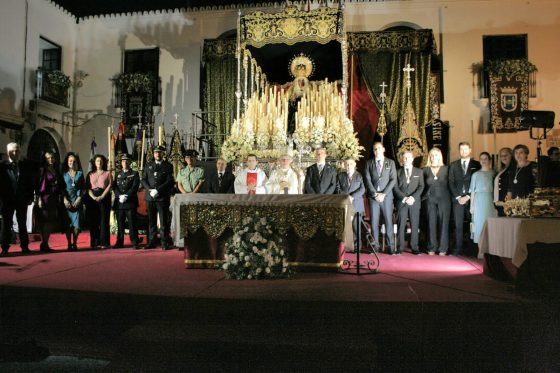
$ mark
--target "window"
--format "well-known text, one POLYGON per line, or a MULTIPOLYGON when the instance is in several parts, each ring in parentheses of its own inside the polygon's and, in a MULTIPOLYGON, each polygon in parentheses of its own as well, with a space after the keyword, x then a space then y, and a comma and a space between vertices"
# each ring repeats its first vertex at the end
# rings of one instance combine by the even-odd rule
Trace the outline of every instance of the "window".
POLYGON ((152 73, 155 77, 159 76, 159 59, 160 53, 159 48, 152 48, 154 49, 129 50, 125 51, 123 73, 152 73))
MULTIPOLYGON (((483 68, 487 67, 490 61, 496 60, 513 59, 528 59, 528 51, 527 34, 522 34, 520 35, 487 35, 483 36, 483 68)), ((481 73, 482 82, 481 83, 483 90, 482 97, 488 97, 489 89, 489 79, 484 69, 481 73)))
POLYGON ((40 37, 40 41, 39 46, 40 50, 39 57, 40 58, 39 65, 44 71, 61 70, 61 66, 62 48, 58 45, 50 41, 43 37, 40 37))
POLYGON ((146 74, 150 74, 153 78, 152 90, 148 92, 123 92, 117 87, 115 103, 117 107, 123 107, 125 114, 125 137, 131 137, 135 136, 134 127, 139 123, 147 124, 152 116, 152 107, 161 105, 161 83, 159 77, 159 64, 160 52, 159 48, 154 48, 150 49, 128 50, 124 51, 123 66, 123 74, 133 74, 137 73, 146 74))

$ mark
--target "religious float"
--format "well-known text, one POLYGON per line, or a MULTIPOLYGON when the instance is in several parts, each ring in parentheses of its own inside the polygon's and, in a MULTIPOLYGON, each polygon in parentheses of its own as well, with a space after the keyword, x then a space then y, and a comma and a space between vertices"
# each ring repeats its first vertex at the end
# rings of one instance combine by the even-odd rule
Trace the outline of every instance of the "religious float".
POLYGON ((238 17, 238 28, 236 52, 237 61, 236 104, 236 115, 227 138, 221 149, 221 155, 228 161, 241 162, 249 154, 254 154, 263 160, 273 160, 286 153, 295 156, 297 165, 312 163, 314 148, 325 147, 330 158, 336 160, 360 158, 363 147, 359 145, 352 123, 347 114, 348 75, 347 70, 347 45, 342 9, 323 7, 314 10, 302 11, 289 5, 283 12, 275 13, 256 12, 238 17), (326 58, 317 62, 318 56, 326 58))

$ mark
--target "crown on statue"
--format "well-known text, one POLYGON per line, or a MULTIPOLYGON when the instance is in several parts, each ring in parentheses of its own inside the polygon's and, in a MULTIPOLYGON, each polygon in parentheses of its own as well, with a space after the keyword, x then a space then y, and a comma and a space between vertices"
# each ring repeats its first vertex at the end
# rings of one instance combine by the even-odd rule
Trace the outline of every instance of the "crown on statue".
POLYGON ((309 78, 312 74, 314 69, 314 65, 313 61, 309 57, 302 53, 292 58, 290 62, 290 72, 293 78, 302 77, 309 78))

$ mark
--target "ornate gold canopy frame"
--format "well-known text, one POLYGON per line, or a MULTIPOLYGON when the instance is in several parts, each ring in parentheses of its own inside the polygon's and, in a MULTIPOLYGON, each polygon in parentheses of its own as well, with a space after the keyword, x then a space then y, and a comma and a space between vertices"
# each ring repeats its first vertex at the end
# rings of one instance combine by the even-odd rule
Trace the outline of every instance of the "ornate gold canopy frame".
POLYGON ((231 131, 230 141, 226 142, 221 152, 233 153, 242 148, 254 147, 272 149, 280 148, 284 139, 284 147, 291 141, 299 147, 310 149, 321 144, 331 143, 334 157, 359 157, 360 148, 347 115, 348 76, 347 65, 347 42, 344 28, 343 9, 322 6, 314 10, 302 11, 293 6, 288 6, 282 12, 270 13, 259 11, 245 15, 238 14, 238 28, 236 51, 237 65, 236 100, 236 119, 231 131), (326 46, 334 44, 341 61, 335 61, 326 59, 317 61, 303 53, 292 56, 287 68, 293 76, 297 75, 293 82, 284 84, 275 79, 269 84, 267 73, 257 60, 256 54, 264 54, 263 50, 276 46, 295 46, 294 50, 302 48, 302 45, 310 42, 326 46), (307 79, 318 63, 324 66, 336 64, 337 78, 333 79, 332 75, 318 74, 311 83, 307 79), (253 144, 240 144, 243 138, 252 138, 253 144), (301 60, 297 67, 292 65, 298 58, 301 60), (295 118, 287 119, 295 113, 295 118), (340 151, 344 142, 344 150, 340 151))

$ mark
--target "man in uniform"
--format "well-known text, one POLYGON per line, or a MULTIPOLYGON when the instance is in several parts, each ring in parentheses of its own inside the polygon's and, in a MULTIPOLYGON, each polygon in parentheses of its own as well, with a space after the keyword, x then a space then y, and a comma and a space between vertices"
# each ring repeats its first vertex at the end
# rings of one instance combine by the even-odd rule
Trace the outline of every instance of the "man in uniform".
POLYGON ((135 251, 139 248, 139 242, 137 230, 136 214, 136 210, 138 206, 138 201, 137 192, 140 184, 140 180, 138 172, 132 170, 130 167, 131 158, 126 153, 121 156, 121 163, 122 169, 117 175, 113 185, 113 189, 115 194, 114 209, 116 213, 118 230, 117 231, 117 240, 113 248, 122 248, 124 245, 124 234, 125 218, 128 222, 129 228, 129 236, 135 251))
POLYGON ((148 212, 148 222, 149 228, 147 249, 155 248, 156 244, 157 224, 157 218, 159 214, 160 230, 160 237, 163 251, 170 249, 171 240, 170 237, 170 221, 169 217, 170 199, 174 186, 173 168, 172 164, 163 159, 165 148, 159 144, 153 150, 154 159, 146 165, 142 179, 142 184, 145 190, 145 196, 148 212))
POLYGON ((198 151, 191 149, 185 151, 184 158, 186 166, 180 170, 177 176, 177 186, 178 190, 182 193, 199 193, 202 186, 204 182, 204 169, 196 166, 196 159, 198 155, 198 151))

